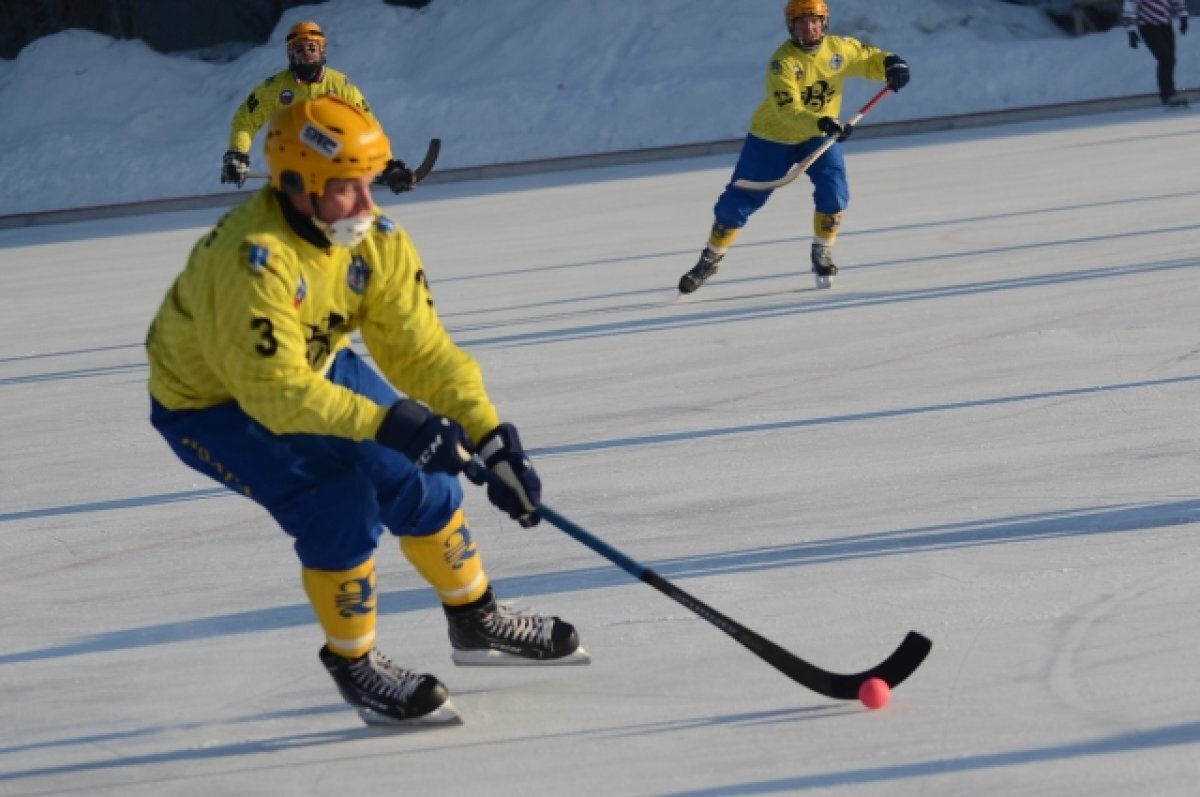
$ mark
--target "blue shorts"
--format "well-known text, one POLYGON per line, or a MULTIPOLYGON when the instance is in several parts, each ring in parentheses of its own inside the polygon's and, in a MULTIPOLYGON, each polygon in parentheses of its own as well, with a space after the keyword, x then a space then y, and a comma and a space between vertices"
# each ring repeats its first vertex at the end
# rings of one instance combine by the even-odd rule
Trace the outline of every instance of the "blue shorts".
MULTIPOLYGON (((307 434, 276 435, 242 411, 235 401, 202 410, 170 411, 152 399, 151 423, 186 465, 262 505, 293 539, 296 552, 304 567, 325 570, 346 570, 360 565, 372 556, 385 527, 397 536, 433 534, 445 526, 462 503, 462 489, 457 477, 419 471, 406 456, 372 441, 356 442, 344 438, 307 434)), ((386 406, 395 402, 400 395, 370 366, 347 347, 337 354, 326 378, 386 406)))
MULTIPOLYGON (((714 207, 715 221, 726 228, 743 228, 750 216, 766 203, 772 191, 751 191, 734 187, 732 183, 740 178, 759 182, 778 179, 786 174, 791 167, 803 160, 824 142, 825 137, 819 136, 797 144, 776 143, 751 135, 747 135, 729 183, 714 207)), ((843 155, 840 144, 835 143, 808 169, 807 174, 814 187, 813 195, 815 211, 831 215, 842 212, 847 206, 850 198, 843 155)))

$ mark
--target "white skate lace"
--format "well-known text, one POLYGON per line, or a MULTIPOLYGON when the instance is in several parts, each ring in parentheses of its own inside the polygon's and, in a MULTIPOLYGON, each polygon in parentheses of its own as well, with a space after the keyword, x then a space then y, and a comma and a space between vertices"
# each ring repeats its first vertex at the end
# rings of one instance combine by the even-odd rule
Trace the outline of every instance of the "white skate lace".
POLYGON ((401 703, 409 700, 421 682, 422 676, 416 673, 397 666, 383 655, 373 649, 368 656, 350 666, 350 673, 356 686, 364 692, 401 703))
POLYGON ((554 618, 534 615, 524 615, 518 614, 504 606, 498 605, 495 611, 485 616, 482 625, 487 632, 501 638, 521 642, 530 642, 541 647, 549 647, 554 624, 554 618))

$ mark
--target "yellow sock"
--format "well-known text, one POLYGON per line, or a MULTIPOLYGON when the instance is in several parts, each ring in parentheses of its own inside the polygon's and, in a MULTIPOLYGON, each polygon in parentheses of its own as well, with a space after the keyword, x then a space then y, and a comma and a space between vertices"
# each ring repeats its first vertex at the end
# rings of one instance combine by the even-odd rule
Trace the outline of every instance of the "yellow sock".
POLYGON ((448 524, 433 535, 419 537, 405 536, 400 538, 400 549, 418 571, 433 587, 444 604, 451 606, 465 605, 481 598, 488 588, 488 580, 483 568, 480 555, 471 536, 463 512, 459 508, 448 524))
POLYGON ((302 575, 304 587, 319 622, 325 632, 329 648, 339 655, 356 658, 368 652, 374 646, 377 612, 374 558, 354 568, 344 571, 328 571, 304 568, 302 575))
POLYGON ((833 246, 842 220, 842 213, 828 214, 816 211, 813 218, 813 229, 815 242, 825 246, 833 246))
POLYGON ((707 245, 709 249, 718 254, 724 254, 732 244, 740 233, 741 228, 732 228, 726 227, 718 222, 714 222, 710 232, 707 245))

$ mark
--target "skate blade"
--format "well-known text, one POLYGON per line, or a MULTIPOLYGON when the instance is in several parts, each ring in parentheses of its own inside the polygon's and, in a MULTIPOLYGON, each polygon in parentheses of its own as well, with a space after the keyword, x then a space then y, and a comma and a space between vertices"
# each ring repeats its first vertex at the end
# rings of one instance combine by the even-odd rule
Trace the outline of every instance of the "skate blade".
POLYGON ((373 727, 387 727, 395 729, 414 728, 463 724, 462 718, 451 701, 447 700, 435 710, 427 714, 409 719, 400 720, 377 712, 371 709, 361 707, 357 708, 358 714, 364 723, 373 727))
POLYGON ((455 664, 461 666, 532 666, 537 667, 575 665, 585 665, 590 663, 590 655, 581 647, 566 656, 555 659, 532 659, 496 650, 452 650, 452 659, 455 664))
POLYGON ((832 278, 827 276, 815 276, 815 282, 817 290, 823 290, 832 288, 832 278))

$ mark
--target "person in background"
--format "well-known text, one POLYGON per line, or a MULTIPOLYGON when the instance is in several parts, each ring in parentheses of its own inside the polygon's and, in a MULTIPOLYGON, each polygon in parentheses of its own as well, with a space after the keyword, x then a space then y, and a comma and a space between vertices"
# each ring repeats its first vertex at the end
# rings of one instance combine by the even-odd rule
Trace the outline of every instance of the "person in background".
MULTIPOLYGON (((337 96, 367 113, 371 111, 361 91, 343 73, 326 66, 326 39, 322 30, 314 21, 299 22, 289 30, 285 42, 289 64, 287 68, 269 77, 251 91, 247 98, 236 110, 232 119, 228 148, 222 159, 221 183, 231 183, 242 187, 250 172, 249 150, 257 131, 280 110, 296 102, 326 95, 337 96)), ((414 176, 402 161, 393 159, 388 162, 380 177, 381 182, 398 194, 412 189, 415 185, 414 176)))
MULTIPOLYGON (((844 83, 848 76, 886 82, 896 92, 909 83, 908 64, 898 56, 850 38, 828 34, 830 11, 826 0, 789 0, 784 11, 789 37, 772 55, 766 73, 766 97, 755 113, 730 181, 714 207, 714 223, 697 265, 681 277, 678 287, 680 294, 691 294, 716 272, 723 257, 752 214, 765 204, 771 192, 741 189, 732 184, 737 180, 767 181, 777 179, 819 147, 828 135, 845 142, 853 129, 839 122, 844 83)), ((813 241, 811 248, 811 266, 819 288, 829 288, 837 271, 831 255, 849 193, 841 145, 834 143, 806 172, 814 187, 813 241)))
POLYGON ((1167 107, 1187 107, 1188 101, 1176 92, 1174 78, 1176 42, 1171 20, 1178 18, 1180 35, 1187 35, 1189 19, 1185 0, 1123 0, 1122 21, 1128 33, 1129 47, 1137 49, 1140 40, 1144 42, 1157 63, 1156 78, 1161 103, 1167 107))
POLYGON ((451 341, 438 316, 420 257, 406 232, 380 212, 371 199, 372 181, 391 159, 390 143, 376 119, 364 110, 330 94, 291 103, 270 122, 264 142, 270 182, 228 213, 193 247, 186 266, 165 296, 147 335, 151 423, 182 463, 263 507, 292 539, 305 592, 326 638, 318 656, 342 695, 370 723, 427 724, 459 721, 446 688, 436 677, 400 667, 376 650, 376 547, 385 530, 399 538, 399 549, 434 590, 444 608, 454 663, 467 665, 588 663, 574 627, 556 617, 519 613, 498 604, 464 514, 459 473, 484 482, 479 458, 497 478, 488 480, 488 499, 524 526, 536 525, 542 485, 514 426, 500 419, 475 360, 451 341), (350 347, 350 336, 357 332, 379 371, 350 347))

